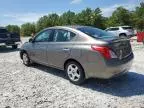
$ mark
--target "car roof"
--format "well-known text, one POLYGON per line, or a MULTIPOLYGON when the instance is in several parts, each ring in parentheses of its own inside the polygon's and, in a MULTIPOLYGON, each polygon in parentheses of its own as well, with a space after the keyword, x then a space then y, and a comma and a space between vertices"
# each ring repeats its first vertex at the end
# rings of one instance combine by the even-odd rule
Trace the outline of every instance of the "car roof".
POLYGON ((132 27, 130 26, 116 26, 114 27, 108 27, 110 28, 114 28, 125 27, 132 27))
POLYGON ((52 29, 57 28, 67 28, 76 29, 86 27, 90 27, 92 26, 87 26, 75 25, 68 25, 64 26, 57 26, 46 28, 47 29, 54 28, 52 29))
POLYGON ((88 26, 76 25, 72 25, 70 26, 66 26, 64 27, 74 28, 75 29, 87 27, 91 27, 92 26, 88 26))

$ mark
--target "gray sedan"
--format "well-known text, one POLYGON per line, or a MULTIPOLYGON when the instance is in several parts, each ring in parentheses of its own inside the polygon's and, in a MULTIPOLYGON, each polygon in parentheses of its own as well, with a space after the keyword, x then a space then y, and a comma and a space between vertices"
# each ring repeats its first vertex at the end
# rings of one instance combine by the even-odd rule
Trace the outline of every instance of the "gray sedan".
POLYGON ((99 29, 93 27, 85 26, 59 26, 55 27, 51 27, 43 30, 37 34, 36 34, 34 38, 29 40, 29 42, 27 42, 21 47, 20 56, 23 61, 23 65, 29 66, 33 63, 37 63, 48 66, 54 67, 65 71, 69 80, 73 83, 76 84, 81 84, 86 80, 84 79, 93 78, 91 77, 96 78, 108 79, 117 76, 121 75, 127 72, 130 68, 131 67, 133 58, 134 58, 130 43, 131 42, 127 39, 120 38, 116 37, 109 33, 99 29))

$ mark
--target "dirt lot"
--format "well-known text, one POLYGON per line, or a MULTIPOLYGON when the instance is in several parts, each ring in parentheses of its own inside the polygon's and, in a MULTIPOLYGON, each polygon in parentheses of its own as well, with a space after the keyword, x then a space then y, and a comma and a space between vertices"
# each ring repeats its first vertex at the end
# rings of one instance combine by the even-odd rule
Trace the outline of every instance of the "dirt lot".
POLYGON ((20 59, 18 50, 12 50, 9 48, 0 48, 0 108, 33 108, 38 107, 36 108, 67 107, 75 107, 79 108, 83 107, 88 108, 86 107, 97 108, 95 107, 102 108, 137 108, 144 107, 144 46, 141 44, 139 44, 134 41, 132 44, 135 57, 133 65, 130 71, 127 75, 117 78, 109 80, 104 80, 92 79, 88 80, 85 84, 81 86, 77 86, 72 84, 65 78, 65 74, 62 71, 47 67, 38 65, 30 67, 25 67, 20 59))

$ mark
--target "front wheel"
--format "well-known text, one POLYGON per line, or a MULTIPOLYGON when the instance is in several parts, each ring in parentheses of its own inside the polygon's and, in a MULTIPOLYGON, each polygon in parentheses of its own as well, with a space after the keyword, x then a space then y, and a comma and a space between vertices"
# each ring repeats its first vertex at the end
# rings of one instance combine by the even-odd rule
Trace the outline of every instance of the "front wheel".
POLYGON ((27 66, 30 66, 31 65, 31 61, 30 58, 29 58, 27 53, 25 51, 22 55, 23 64, 27 66))
POLYGON ((123 38, 127 38, 127 35, 125 34, 120 34, 120 36, 118 37, 123 38))
POLYGON ((85 80, 85 77, 84 70, 80 64, 76 62, 70 61, 72 62, 68 62, 66 65, 65 71, 66 71, 67 76, 71 83, 72 82, 74 84, 78 85, 82 84, 85 80))

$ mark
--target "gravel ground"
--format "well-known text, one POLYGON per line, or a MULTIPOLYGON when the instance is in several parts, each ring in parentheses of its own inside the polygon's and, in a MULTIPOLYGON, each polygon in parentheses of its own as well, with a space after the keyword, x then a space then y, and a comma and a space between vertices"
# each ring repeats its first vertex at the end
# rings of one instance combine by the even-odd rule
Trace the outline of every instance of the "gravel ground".
MULTIPOLYGON (((132 42, 133 50, 135 55, 135 59, 132 67, 130 71, 127 75, 117 78, 109 80, 89 79, 85 84, 81 86, 77 86, 70 83, 65 77, 64 72, 48 67, 37 65, 31 67, 27 67, 23 65, 20 59, 18 50, 11 50, 10 48, 6 48, 0 47, 0 108, 40 108, 65 107, 82 108, 80 107, 88 108, 86 107, 95 108, 140 108, 144 107, 144 57, 143 59, 144 46, 135 42, 132 42)), ((22 39, 25 40, 27 39, 22 39)))

